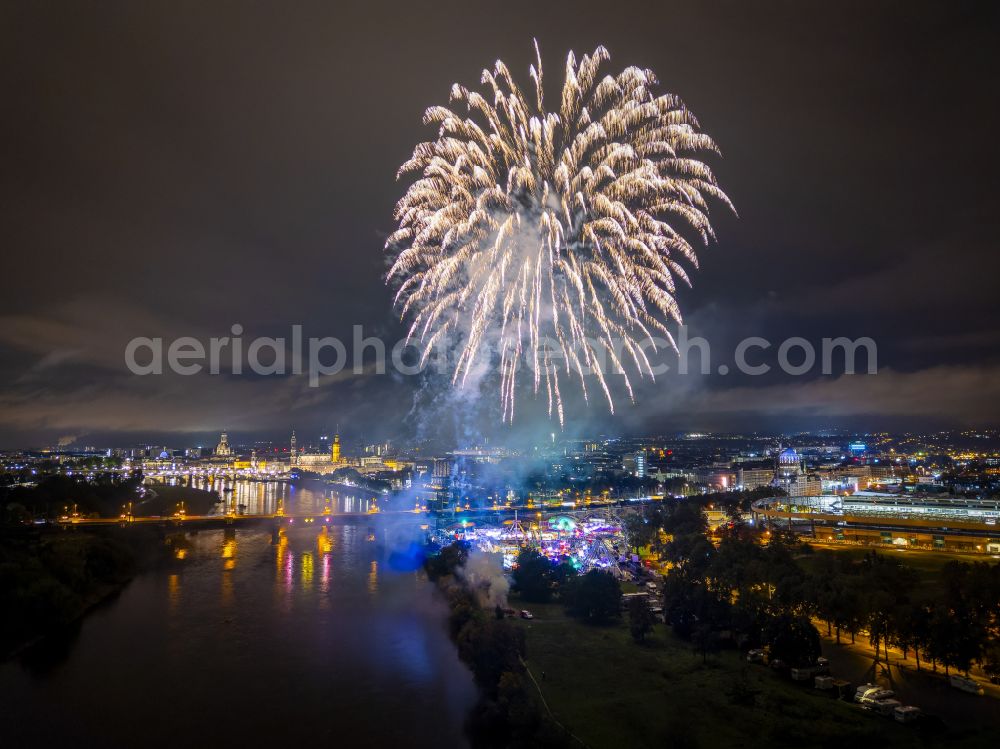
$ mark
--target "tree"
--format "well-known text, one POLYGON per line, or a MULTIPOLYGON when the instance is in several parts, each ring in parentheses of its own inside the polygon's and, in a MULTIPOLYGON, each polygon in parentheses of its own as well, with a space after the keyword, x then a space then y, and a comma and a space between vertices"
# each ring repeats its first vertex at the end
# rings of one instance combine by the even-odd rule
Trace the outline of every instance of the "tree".
POLYGON ((655 539, 658 532, 658 527, 643 516, 637 513, 633 513, 625 517, 623 521, 623 528, 630 547, 637 555, 642 547, 647 546, 655 539))
POLYGON ((664 579, 663 599, 665 621, 670 625, 677 636, 684 638, 689 637, 697 621, 694 600, 701 586, 681 569, 675 568, 664 579))
POLYGON ((564 597, 568 614, 582 618, 592 623, 602 623, 613 617, 620 616, 621 589, 617 580, 609 573, 597 569, 593 569, 584 575, 572 579, 564 597))
POLYGON ((792 666, 807 666, 813 664, 821 652, 819 634, 808 618, 801 616, 793 616, 785 614, 771 619, 765 629, 765 638, 770 648, 770 657, 782 660, 792 666))
POLYGON ((438 554, 427 557, 424 566, 429 578, 435 580, 448 575, 453 575, 456 569, 464 565, 468 560, 470 547, 467 542, 457 541, 442 549, 438 554))
POLYGON ((708 527, 707 520, 701 504, 693 500, 685 500, 666 505, 666 510, 663 520, 663 528, 669 535, 678 536, 699 535, 703 536, 707 533, 708 527))
POLYGON ((23 525, 31 522, 31 514, 25 506, 19 503, 11 502, 4 507, 3 520, 6 524, 15 525, 23 525))
POLYGON ((636 642, 643 642, 647 633, 652 630, 655 620, 647 597, 637 595, 630 598, 628 603, 629 625, 631 635, 636 642))
POLYGON ((983 670, 987 677, 994 681, 1000 678, 1000 642, 993 640, 987 647, 984 652, 982 662, 983 670))
MULTIPOLYGON (((839 598, 840 590, 839 567, 836 559, 831 552, 823 552, 816 556, 812 572, 808 577, 806 584, 808 596, 813 600, 817 615, 827 623, 827 636, 831 636, 834 621, 839 619, 839 598)), ((837 636, 839 645, 839 625, 837 636)))
POLYGON ((664 547, 665 557, 677 567, 687 568, 693 573, 702 573, 708 568, 716 549, 704 535, 692 534, 686 535, 676 536, 664 547))
POLYGON ((694 628, 691 639, 695 652, 701 654, 703 659, 703 664, 707 663, 708 654, 718 649, 718 635, 714 630, 710 623, 705 622, 700 624, 694 628))
POLYGON ((910 606, 908 615, 909 621, 908 630, 916 661, 917 670, 920 671, 920 660, 921 652, 927 653, 930 651, 932 635, 932 609, 926 603, 915 603, 910 606))
MULTIPOLYGON (((889 613, 889 630, 891 642, 902 650, 904 661, 908 656, 910 649, 914 647, 915 640, 914 621, 912 617, 913 605, 908 602, 895 605, 889 613)), ((888 643, 887 641, 886 650, 888 661, 888 643)))
POLYGON ((525 649, 525 636, 523 628, 515 626, 510 620, 499 620, 492 618, 474 618, 464 625, 456 639, 460 656, 469 666, 478 685, 492 697, 496 694, 501 676, 505 672, 519 672, 524 668, 521 664, 525 649))
POLYGON ((553 577, 553 567, 548 558, 534 549, 526 548, 519 553, 515 567, 512 573, 513 586, 526 601, 537 602, 543 602, 548 601, 552 593, 553 577))
POLYGON ((953 639, 953 625, 951 613, 944 606, 935 606, 931 615, 929 629, 928 653, 932 660, 932 665, 936 666, 936 662, 941 662, 945 667, 945 673, 948 674, 950 667, 954 661, 954 654, 952 649, 953 639))
POLYGON ((560 594, 569 581, 576 577, 578 571, 569 560, 565 559, 553 567, 550 572, 551 583, 554 590, 558 594, 560 594))
MULTIPOLYGON (((856 636, 862 629, 866 613, 862 596, 862 583, 854 576, 846 576, 841 590, 840 601, 840 626, 850 635, 852 644, 854 644, 856 636)), ((838 627, 838 643, 840 629, 838 627)))
POLYGON ((745 514, 743 508, 743 503, 738 499, 723 500, 724 510, 727 520, 727 525, 735 529, 740 528, 745 525, 745 514))
POLYGON ((981 659, 987 636, 985 631, 968 610, 951 610, 946 606, 940 605, 935 608, 931 619, 929 652, 933 659, 944 664, 946 674, 953 667, 967 674, 973 662, 981 659))
POLYGON ((797 548, 800 542, 798 536, 792 531, 782 526, 771 526, 771 533, 768 545, 769 548, 781 548, 785 550, 792 550, 797 548))

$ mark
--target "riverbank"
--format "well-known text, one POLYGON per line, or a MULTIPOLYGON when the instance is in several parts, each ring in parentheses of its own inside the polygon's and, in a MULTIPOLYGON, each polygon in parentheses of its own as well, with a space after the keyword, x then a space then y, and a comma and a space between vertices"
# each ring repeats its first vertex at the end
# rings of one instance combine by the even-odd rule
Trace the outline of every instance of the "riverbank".
POLYGON ((174 486, 158 483, 147 485, 147 498, 133 508, 136 517, 156 517, 173 515, 182 509, 189 515, 208 515, 222 500, 217 491, 200 489, 188 486, 174 486))
POLYGON ((525 634, 527 666, 538 679, 542 693, 555 718, 593 749, 621 747, 701 747, 848 746, 854 744, 887 747, 909 747, 920 741, 929 746, 983 747, 993 745, 988 731, 973 733, 957 725, 934 736, 817 693, 810 685, 799 685, 763 666, 747 664, 735 650, 710 655, 706 661, 689 644, 673 636, 663 625, 658 625, 642 645, 633 641, 626 621, 597 627, 568 618, 559 604, 531 604, 534 620, 516 622, 525 634))
POLYGON ((459 657, 470 669, 479 691, 479 699, 466 722, 466 732, 473 747, 578 747, 581 743, 552 717, 534 677, 527 668, 524 632, 517 621, 505 615, 507 584, 500 569, 491 569, 489 561, 472 570, 467 546, 457 542, 426 559, 425 570, 447 602, 449 609, 448 627, 450 637, 457 647, 459 657))
POLYGON ((0 660, 6 660, 45 637, 74 623, 103 601, 119 593, 129 582, 140 567, 154 558, 161 544, 150 544, 148 533, 134 533, 125 538, 74 531, 39 532, 31 530, 25 532, 8 533, 0 537, 0 608, 5 614, 0 620, 0 660))

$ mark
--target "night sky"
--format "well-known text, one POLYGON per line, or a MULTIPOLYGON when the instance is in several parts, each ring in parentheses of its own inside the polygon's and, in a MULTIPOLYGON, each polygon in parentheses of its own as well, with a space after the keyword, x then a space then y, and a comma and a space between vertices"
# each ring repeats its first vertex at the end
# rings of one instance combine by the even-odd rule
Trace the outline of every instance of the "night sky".
MULTIPOLYGON (((0 9, 0 79, 2 87, 0 198, 4 279, 0 305, 0 446, 166 440, 180 445, 227 429, 239 439, 285 436, 293 426, 309 439, 339 424, 348 436, 387 437, 430 428, 414 410, 416 381, 369 374, 342 376, 313 389, 301 378, 235 376, 135 377, 124 368, 124 344, 135 336, 222 336, 237 322, 251 335, 288 335, 291 324, 303 324, 307 335, 349 337, 352 324, 395 340, 402 329, 393 316, 383 247, 401 191, 394 174, 415 143, 433 136, 419 121, 426 106, 446 103, 452 81, 477 87, 480 71, 501 57, 526 87, 535 36, 541 45, 550 93, 559 84, 567 50, 590 52, 599 42, 611 51, 610 73, 632 64, 654 69, 664 89, 680 95, 724 151, 711 162, 740 216, 713 211, 719 241, 701 252, 701 268, 679 298, 692 334, 710 338, 714 351, 729 352, 742 337, 871 336, 879 346, 879 374, 872 376, 667 377, 639 390, 637 406, 572 408, 567 431, 668 433, 675 430, 910 429, 996 424, 1000 419, 1000 309, 998 305, 1000 22, 995 3, 863 2, 561 3, 523 3, 59 3, 5 2, 0 9)), ((553 427, 526 402, 524 425, 553 427)))

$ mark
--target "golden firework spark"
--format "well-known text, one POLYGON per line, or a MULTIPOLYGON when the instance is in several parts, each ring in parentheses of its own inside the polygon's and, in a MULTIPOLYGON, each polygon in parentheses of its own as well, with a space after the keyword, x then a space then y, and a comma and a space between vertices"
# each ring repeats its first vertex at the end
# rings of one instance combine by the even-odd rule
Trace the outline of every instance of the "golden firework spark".
POLYGON ((398 228, 385 244, 396 255, 386 280, 400 284, 395 299, 402 317, 413 316, 409 336, 423 343, 426 357, 438 343, 453 336, 460 342, 452 382, 464 384, 485 345, 499 354, 501 402, 504 420, 512 421, 521 357, 531 365, 534 393, 545 387, 550 413, 564 421, 558 358, 565 362, 562 378, 578 376, 586 398, 586 374, 594 373, 613 413, 614 405, 603 362, 620 374, 631 399, 633 388, 624 364, 653 377, 644 342, 661 333, 673 345, 666 322, 682 320, 675 296, 675 277, 691 284, 680 258, 697 269, 697 256, 685 233, 704 244, 715 235, 709 220, 708 197, 733 207, 708 166, 694 156, 719 149, 676 95, 652 92, 657 82, 652 71, 630 66, 617 75, 598 78, 600 66, 611 58, 603 46, 578 61, 570 51, 558 111, 545 109, 540 52, 536 41, 537 65, 529 67, 535 93, 530 103, 501 60, 481 75, 493 99, 455 83, 449 104, 464 104, 467 117, 441 105, 427 109, 423 122, 439 127, 436 140, 419 144, 396 176, 418 175, 394 209, 398 228))

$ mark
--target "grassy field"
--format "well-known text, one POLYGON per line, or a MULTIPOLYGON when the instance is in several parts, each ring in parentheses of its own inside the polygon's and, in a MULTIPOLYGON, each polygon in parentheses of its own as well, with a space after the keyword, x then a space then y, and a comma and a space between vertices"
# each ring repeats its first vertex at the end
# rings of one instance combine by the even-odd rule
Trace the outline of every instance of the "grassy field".
MULTIPOLYGON (((660 624, 643 646, 632 642, 625 621, 600 628, 566 618, 560 605, 531 605, 512 602, 514 608, 529 607, 537 618, 522 622, 527 634, 527 662, 555 718, 591 748, 652 747, 849 747, 854 746, 911 747, 930 738, 913 728, 865 712, 851 704, 839 702, 769 671, 766 667, 745 664, 733 650, 710 655, 706 665, 687 643, 675 638, 660 624), (753 691, 752 705, 742 698, 753 691)), ((959 741, 941 736, 926 745, 979 746, 974 740, 959 741)))
POLYGON ((810 555, 800 555, 796 558, 805 570, 810 570, 817 555, 822 552, 829 552, 845 556, 857 562, 873 550, 886 557, 896 559, 916 572, 918 581, 916 592, 937 593, 940 589, 940 570, 947 563, 953 561, 968 563, 980 562, 997 563, 994 559, 986 556, 937 551, 928 551, 919 549, 871 548, 837 544, 818 544, 810 541, 817 553, 810 555))

